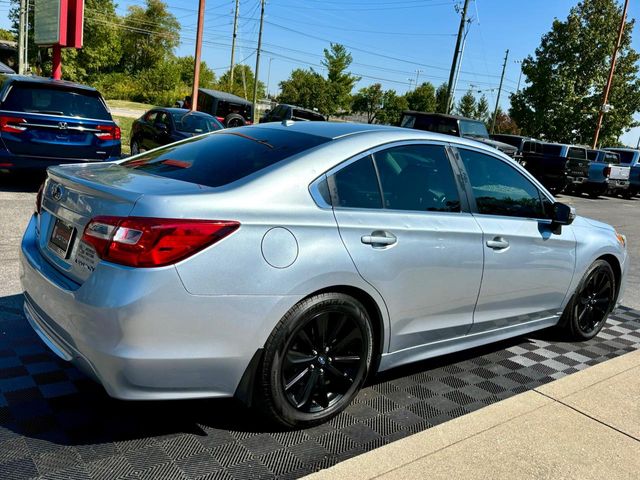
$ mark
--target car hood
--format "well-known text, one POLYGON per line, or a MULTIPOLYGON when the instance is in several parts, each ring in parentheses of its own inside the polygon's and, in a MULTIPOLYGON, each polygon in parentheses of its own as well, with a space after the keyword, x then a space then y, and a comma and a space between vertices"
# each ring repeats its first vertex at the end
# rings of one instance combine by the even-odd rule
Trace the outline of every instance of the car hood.
POLYGON ((479 137, 466 137, 475 140, 490 146, 499 150, 506 153, 514 154, 517 152, 517 148, 516 148, 511 145, 491 139, 487 138, 479 137))
POLYGON ((594 227, 613 232, 615 231, 614 227, 610 225, 600 221, 586 217, 581 216, 577 216, 572 224, 579 227, 584 227, 589 228, 594 227))

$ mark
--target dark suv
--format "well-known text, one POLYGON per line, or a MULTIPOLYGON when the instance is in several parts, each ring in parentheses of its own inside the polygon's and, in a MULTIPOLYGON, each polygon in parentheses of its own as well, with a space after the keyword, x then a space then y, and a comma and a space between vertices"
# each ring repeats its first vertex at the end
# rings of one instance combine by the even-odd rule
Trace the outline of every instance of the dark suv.
POLYGON ((460 116, 412 111, 404 111, 400 123, 401 127, 409 128, 468 138, 479 141, 495 148, 513 158, 516 156, 517 148, 502 142, 496 141, 491 139, 484 123, 481 121, 460 116))
POLYGON ((237 127, 247 125, 252 123, 252 103, 241 97, 228 93, 220 91, 208 89, 199 89, 197 105, 197 110, 212 115, 223 124, 226 128, 237 127))
POLYGON ((0 75, 0 171, 43 169, 50 165, 88 161, 109 161, 119 159, 121 154, 120 128, 115 123, 100 93, 93 88, 70 82, 34 77, 14 75, 0 75))
POLYGON ((271 110, 265 113, 265 114, 260 121, 261 123, 270 122, 277 122, 285 120, 302 121, 326 121, 325 117, 316 111, 292 105, 284 104, 279 104, 271 110))

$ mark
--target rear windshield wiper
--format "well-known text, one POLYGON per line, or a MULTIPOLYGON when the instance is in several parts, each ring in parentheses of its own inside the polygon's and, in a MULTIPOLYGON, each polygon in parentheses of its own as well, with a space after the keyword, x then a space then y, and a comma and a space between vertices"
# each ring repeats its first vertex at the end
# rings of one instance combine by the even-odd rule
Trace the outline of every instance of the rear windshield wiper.
POLYGON ((35 113, 46 114, 57 115, 61 116, 64 115, 64 112, 60 111, 46 110, 26 110, 27 113, 35 113))

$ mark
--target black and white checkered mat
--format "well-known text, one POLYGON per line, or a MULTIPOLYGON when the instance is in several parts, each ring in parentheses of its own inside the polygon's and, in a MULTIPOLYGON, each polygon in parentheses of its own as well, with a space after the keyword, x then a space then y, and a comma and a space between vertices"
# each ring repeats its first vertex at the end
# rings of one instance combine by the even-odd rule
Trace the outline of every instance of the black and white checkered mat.
POLYGON ((210 400, 163 402, 123 402, 109 399, 101 388, 47 350, 30 328, 21 313, 22 296, 0 298, 0 479, 216 479, 297 478, 414 433, 640 347, 640 312, 624 309, 617 311, 597 338, 585 343, 566 343, 549 331, 401 368, 378 376, 344 413, 329 423, 309 430, 288 432, 274 431, 259 418, 232 400, 210 400))

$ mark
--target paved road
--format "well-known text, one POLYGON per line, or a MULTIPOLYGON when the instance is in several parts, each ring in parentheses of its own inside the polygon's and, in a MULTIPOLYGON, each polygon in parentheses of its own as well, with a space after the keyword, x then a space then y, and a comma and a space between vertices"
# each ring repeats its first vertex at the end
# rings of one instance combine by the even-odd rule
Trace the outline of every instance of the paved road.
MULTIPOLYGON (((0 297, 20 293, 18 278, 18 250, 21 235, 34 208, 35 196, 39 180, 20 179, 17 183, 14 179, 0 176, 0 257, 0 297)), ((611 224, 627 236, 632 260, 624 304, 629 307, 640 310, 640 299, 638 295, 640 291, 640 198, 628 200, 606 197, 595 199, 562 195, 557 199, 575 206, 578 214, 590 217, 611 224)))
POLYGON ((110 107, 109 109, 112 115, 115 116, 125 117, 132 118, 138 118, 144 114, 146 110, 141 110, 128 108, 116 107, 110 107))

